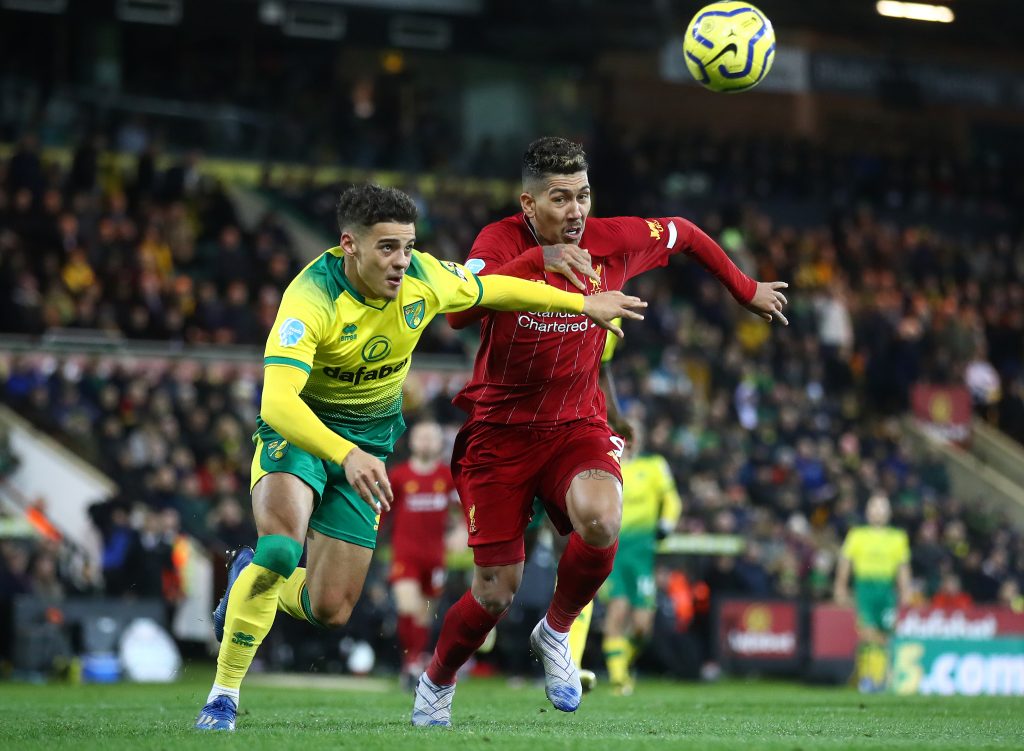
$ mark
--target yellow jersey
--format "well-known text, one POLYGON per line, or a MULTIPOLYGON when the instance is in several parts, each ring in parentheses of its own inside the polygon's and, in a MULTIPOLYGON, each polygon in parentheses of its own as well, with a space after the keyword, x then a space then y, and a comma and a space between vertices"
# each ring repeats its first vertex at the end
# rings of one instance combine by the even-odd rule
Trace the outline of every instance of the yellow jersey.
POLYGON ((668 463, 660 455, 641 455, 625 461, 621 467, 623 482, 623 507, 621 531, 624 535, 643 533, 653 536, 659 522, 663 520, 671 527, 675 526, 683 509, 668 463))
POLYGON ((328 428, 365 450, 378 455, 390 452, 406 426, 402 417, 402 387, 410 367, 412 353, 426 325, 439 314, 467 309, 479 303, 483 293, 481 282, 460 264, 439 260, 426 253, 413 250, 411 262, 395 300, 364 298, 345 276, 343 251, 335 246, 305 267, 287 287, 265 348, 265 365, 284 365, 300 369, 309 376, 299 396, 328 428))
POLYGON ((892 527, 859 526, 849 530, 840 553, 850 561, 855 579, 877 581, 895 581, 899 568, 910 561, 910 547, 907 535, 904 530, 892 527))

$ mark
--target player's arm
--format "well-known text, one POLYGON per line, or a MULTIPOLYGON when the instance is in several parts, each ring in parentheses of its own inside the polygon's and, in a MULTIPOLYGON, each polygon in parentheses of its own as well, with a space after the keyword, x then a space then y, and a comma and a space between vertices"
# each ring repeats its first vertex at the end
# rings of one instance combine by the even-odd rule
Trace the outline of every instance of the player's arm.
POLYGON ((300 274, 284 292, 275 323, 269 334, 265 350, 265 376, 260 415, 263 420, 293 444, 322 459, 340 464, 344 467, 347 481, 376 512, 388 508, 393 497, 383 462, 369 454, 327 428, 300 397, 313 366, 318 344, 328 330, 333 312, 333 303, 322 290, 300 274))
POLYGON ((901 606, 906 606, 910 604, 912 587, 911 582, 912 575, 910 561, 910 550, 909 539, 905 533, 901 533, 899 543, 899 549, 898 553, 900 564, 897 570, 896 582, 898 601, 901 606))
POLYGON ((853 531, 851 530, 841 550, 837 563, 833 594, 835 602, 840 605, 846 606, 850 605, 849 588, 849 582, 852 565, 851 561, 853 538, 853 531))
MULTIPOLYGON (((633 441, 633 429, 620 412, 615 384, 610 364, 619 339, 610 332, 606 337, 605 347, 601 359, 601 365, 599 371, 599 385, 605 397, 607 420, 610 427, 628 443, 633 441)), ((621 322, 617 320, 616 324, 621 326, 621 322)))
POLYGON ((661 539, 671 533, 675 528, 682 513, 682 502, 670 469, 666 460, 662 459, 661 466, 663 476, 660 497, 660 512, 658 524, 658 535, 661 539))
MULTIPOLYGON (((477 276, 496 274, 530 280, 548 270, 562 274, 581 291, 585 291, 585 286, 576 275, 576 271, 600 281, 592 266, 589 253, 585 250, 572 245, 533 246, 512 259, 499 264, 495 259, 503 257, 504 248, 516 241, 507 235, 508 230, 500 225, 491 225, 479 233, 466 262, 477 276)), ((486 313, 485 309, 476 307, 463 311, 449 313, 446 317, 451 328, 460 329, 481 319, 486 313)))
POLYGON ((598 325, 620 337, 623 333, 614 320, 622 318, 644 320, 640 311, 648 305, 638 298, 615 291, 589 296, 566 292, 545 284, 499 275, 491 275, 478 279, 481 289, 478 304, 494 310, 544 312, 583 313, 598 325))
POLYGON ((299 396, 308 378, 308 373, 292 365, 271 365, 265 367, 263 392, 260 412, 262 419, 290 443, 320 458, 343 466, 349 482, 362 498, 378 512, 389 509, 393 497, 383 462, 363 451, 354 444, 326 427, 299 396))

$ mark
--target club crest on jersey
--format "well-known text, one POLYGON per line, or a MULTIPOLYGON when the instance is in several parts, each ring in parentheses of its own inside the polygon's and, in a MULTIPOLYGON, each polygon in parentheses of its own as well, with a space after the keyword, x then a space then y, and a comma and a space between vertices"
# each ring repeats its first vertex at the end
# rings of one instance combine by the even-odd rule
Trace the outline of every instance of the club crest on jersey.
POLYGON ((467 269, 474 274, 479 274, 485 267, 486 263, 484 259, 476 258, 468 260, 464 265, 466 269, 467 269))
POLYGON ((416 329, 423 321, 425 314, 425 300, 421 298, 403 307, 403 311, 406 323, 412 329, 416 329))
POLYGON ((305 334, 306 328, 305 324, 301 321, 295 318, 288 318, 280 324, 278 331, 280 346, 285 347, 289 347, 293 346, 299 342, 305 334))
POLYGON ((597 293, 601 292, 602 282, 600 278, 602 272, 603 264, 597 264, 594 268, 595 273, 599 278, 597 279, 589 278, 592 289, 591 290, 592 293, 597 293))
POLYGON ((354 341, 357 337, 356 330, 357 332, 357 324, 347 324, 342 329, 342 335, 340 339, 342 341, 354 341))
POLYGON ((283 458, 287 452, 289 445, 287 440, 275 440, 266 445, 267 456, 273 461, 277 461, 283 458))
POLYGON ((458 277, 463 281, 468 281, 466 275, 458 265, 450 261, 440 261, 441 265, 447 270, 458 277))
POLYGON ((650 236, 651 238, 660 240, 662 234, 664 230, 663 226, 656 220, 645 220, 650 230, 650 236))

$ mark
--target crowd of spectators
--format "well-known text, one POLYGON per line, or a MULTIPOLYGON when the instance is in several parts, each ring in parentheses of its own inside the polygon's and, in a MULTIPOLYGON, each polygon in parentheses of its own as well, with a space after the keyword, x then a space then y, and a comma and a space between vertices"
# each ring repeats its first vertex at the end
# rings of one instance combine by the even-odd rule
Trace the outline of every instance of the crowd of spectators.
MULTIPOLYGON (((910 443, 899 422, 914 383, 965 384, 980 414, 1024 441, 1024 243, 1011 209, 1020 180, 995 163, 980 172, 952 162, 839 156, 793 143, 774 150, 755 143, 729 145, 698 139, 675 142, 622 139, 636 153, 601 174, 615 152, 595 147, 595 186, 619 199, 598 204, 650 216, 688 214, 714 235, 750 275, 790 281, 790 327, 768 327, 739 308, 696 264, 681 258, 635 282, 633 290, 652 303, 644 324, 627 327, 625 344, 613 365, 625 411, 649 425, 650 448, 668 457, 687 504, 679 532, 737 534, 747 540, 743 555, 707 558, 695 571, 714 591, 828 597, 838 548, 871 491, 882 490, 892 498, 896 522, 911 532, 918 601, 951 596, 1020 605, 1024 541, 997 509, 953 494, 940 459, 910 443)), ((96 147, 83 143, 65 171, 46 165, 29 139, 0 168, 0 320, 7 333, 38 333, 56 327, 98 328, 129 337, 222 344, 263 342, 283 287, 298 268, 286 234, 271 214, 252 232, 240 227, 229 198, 190 158, 163 172, 141 161, 130 179, 104 173, 96 147)), ((0 355, 1 398, 116 479, 122 493, 94 515, 103 536, 106 588, 142 587, 145 555, 157 560, 176 526, 218 550, 253 539, 246 499, 251 447, 249 436, 259 403, 260 363, 185 359, 142 363, 114 357, 0 355)), ((505 204, 488 191, 445 181, 427 191, 411 180, 408 188, 422 208, 421 245, 443 257, 463 259, 479 226, 514 209, 514 188, 505 204)), ((295 179, 264 187, 273 196, 330 227, 339 186, 295 179)), ((448 401, 463 376, 416 379, 411 412, 436 414, 453 430, 459 418, 448 401)), ((464 357, 474 333, 455 334, 440 322, 434 325, 430 349, 464 357)), ((158 591, 173 598, 173 584, 162 577, 158 591)))

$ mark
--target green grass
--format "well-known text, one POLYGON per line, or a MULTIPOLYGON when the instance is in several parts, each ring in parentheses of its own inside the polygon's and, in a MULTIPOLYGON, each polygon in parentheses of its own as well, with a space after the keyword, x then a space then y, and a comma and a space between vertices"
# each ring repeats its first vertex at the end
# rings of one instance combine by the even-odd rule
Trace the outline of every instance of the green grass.
POLYGON ((554 711, 537 685, 513 689, 500 680, 468 680, 460 684, 454 707, 455 729, 414 729, 408 724, 412 698, 395 690, 375 691, 243 687, 243 710, 236 734, 201 734, 191 730, 191 722, 204 701, 211 676, 205 669, 187 671, 183 681, 173 685, 41 686, 0 683, 0 749, 242 749, 246 751, 323 748, 368 751, 479 749, 586 749, 606 751, 625 749, 784 749, 788 751, 820 749, 1019 749, 1024 747, 1024 715, 1020 698, 862 697, 852 690, 765 682, 727 682, 711 685, 645 681, 631 698, 615 698, 599 686, 574 716, 554 711))

